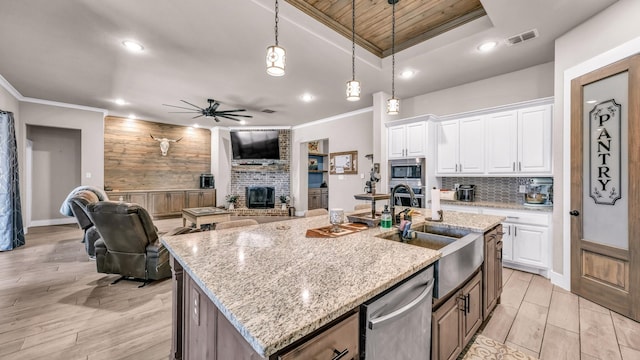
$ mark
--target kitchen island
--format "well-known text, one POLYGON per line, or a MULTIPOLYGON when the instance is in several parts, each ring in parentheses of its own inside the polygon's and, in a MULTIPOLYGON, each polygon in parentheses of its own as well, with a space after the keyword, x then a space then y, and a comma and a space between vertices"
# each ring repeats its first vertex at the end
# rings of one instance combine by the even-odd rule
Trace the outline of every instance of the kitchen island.
MULTIPOLYGON (((232 229, 163 237, 162 242, 170 252, 174 273, 174 337, 171 357, 176 359, 208 357, 212 347, 226 347, 234 359, 250 359, 275 358, 279 351, 358 309, 359 305, 388 289, 438 260, 440 252, 386 240, 375 237, 389 231, 375 228, 336 238, 305 238, 306 229, 328 226, 328 217, 319 216, 232 229), (193 331, 194 324, 205 324, 213 332, 234 332, 216 345, 215 340, 193 331), (216 316, 208 317, 208 303, 214 308, 216 316)), ((456 215, 445 211, 445 222, 450 226, 463 227, 471 231, 483 232, 503 221, 501 217, 482 215, 455 224, 456 215)), ((417 216, 413 221, 417 224, 423 220, 417 216)))

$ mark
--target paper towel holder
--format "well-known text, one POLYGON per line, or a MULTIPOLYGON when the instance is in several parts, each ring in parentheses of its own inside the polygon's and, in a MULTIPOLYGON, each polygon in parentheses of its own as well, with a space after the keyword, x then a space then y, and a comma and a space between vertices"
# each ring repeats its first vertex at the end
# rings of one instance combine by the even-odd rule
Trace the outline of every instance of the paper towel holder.
POLYGON ((435 222, 443 222, 443 210, 438 210, 437 212, 439 216, 439 220, 435 220, 430 217, 429 218, 425 218, 426 221, 435 222))

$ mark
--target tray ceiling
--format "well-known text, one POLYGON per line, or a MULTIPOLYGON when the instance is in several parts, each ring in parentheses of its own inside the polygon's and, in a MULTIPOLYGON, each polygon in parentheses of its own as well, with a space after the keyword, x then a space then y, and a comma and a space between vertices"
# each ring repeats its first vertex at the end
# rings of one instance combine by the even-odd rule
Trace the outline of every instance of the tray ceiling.
MULTIPOLYGON (((400 0, 396 5, 396 52, 400 51, 436 36, 475 19, 487 15, 479 0, 400 0)), ((381 58, 391 54, 392 7, 387 0, 356 0, 356 43, 381 58)), ((285 0, 289 3, 313 18, 351 40, 352 14, 352 2, 348 0, 337 0, 333 1, 319 0, 285 0)))

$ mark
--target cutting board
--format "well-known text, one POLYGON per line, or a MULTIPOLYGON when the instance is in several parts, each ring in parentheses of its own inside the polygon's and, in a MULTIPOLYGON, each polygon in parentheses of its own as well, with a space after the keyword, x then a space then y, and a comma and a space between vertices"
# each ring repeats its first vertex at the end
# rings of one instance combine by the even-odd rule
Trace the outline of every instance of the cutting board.
POLYGON ((368 229, 368 226, 364 224, 354 223, 346 223, 338 225, 340 231, 336 232, 332 232, 333 227, 332 225, 318 228, 310 229, 307 230, 306 235, 307 238, 334 238, 350 234, 364 230, 368 229))

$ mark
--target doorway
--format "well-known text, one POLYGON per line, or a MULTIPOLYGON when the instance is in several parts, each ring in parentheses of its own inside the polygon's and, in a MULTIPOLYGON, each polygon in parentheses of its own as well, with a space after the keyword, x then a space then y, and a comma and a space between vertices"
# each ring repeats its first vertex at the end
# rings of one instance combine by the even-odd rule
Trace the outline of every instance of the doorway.
POLYGON ((572 80, 571 89, 571 286, 572 292, 614 311, 638 321, 640 317, 640 224, 637 220, 640 216, 640 122, 640 55, 636 55, 596 70, 572 80))

